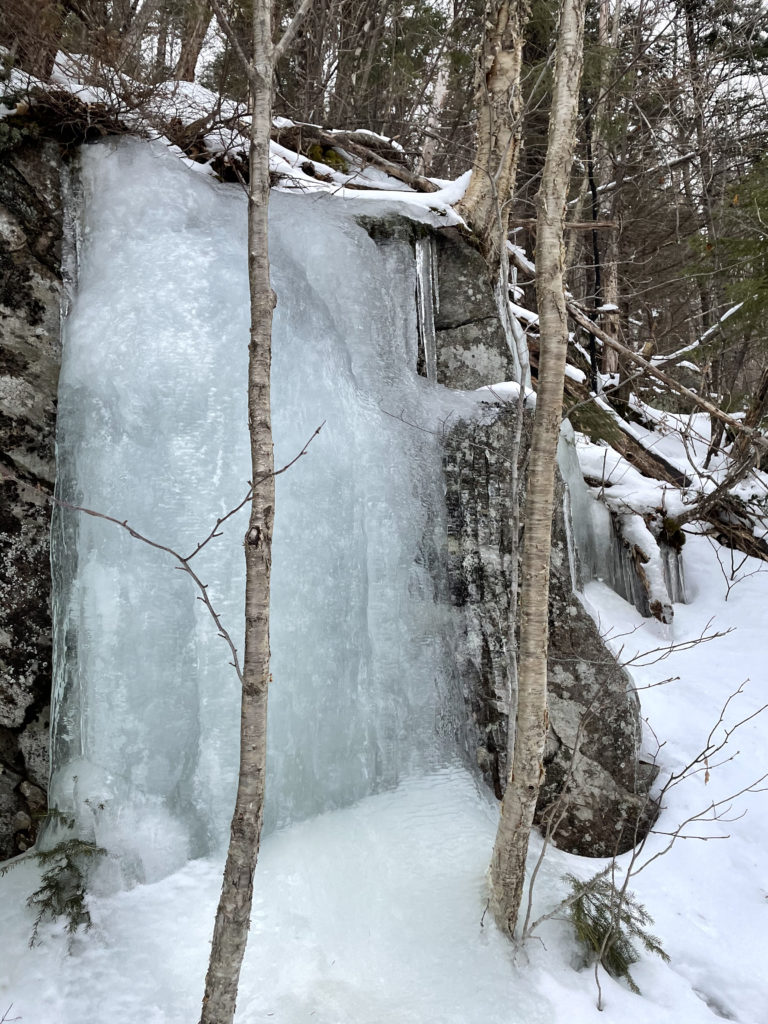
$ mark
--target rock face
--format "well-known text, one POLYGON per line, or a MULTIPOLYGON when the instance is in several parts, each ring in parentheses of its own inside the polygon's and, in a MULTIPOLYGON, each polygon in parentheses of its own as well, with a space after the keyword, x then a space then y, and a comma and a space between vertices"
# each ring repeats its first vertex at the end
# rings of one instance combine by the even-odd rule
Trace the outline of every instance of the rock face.
POLYGON ((508 346, 484 260, 479 253, 468 245, 455 230, 447 229, 435 233, 437 291, 435 306, 435 320, 438 381, 452 388, 473 389, 492 383, 513 379, 514 363, 508 346))
MULTIPOLYGON (((536 814, 544 828, 551 816, 560 820, 552 838, 561 849, 586 856, 609 856, 630 848, 649 828, 656 809, 648 797, 648 777, 637 761, 640 737, 639 704, 628 677, 605 647, 595 624, 573 591, 566 529, 565 488, 558 475, 551 564, 548 677, 550 727, 546 757, 546 774, 536 814)), ((464 611, 465 639, 457 644, 467 712, 459 737, 469 758, 477 764, 489 785, 501 796, 507 772, 507 720, 517 698, 506 652, 515 640, 510 611, 511 571, 519 548, 511 527, 514 512, 510 463, 517 405, 498 402, 488 406, 489 415, 479 422, 458 422, 447 440, 445 462, 450 544, 449 554, 452 601, 464 611)), ((522 434, 522 452, 528 449, 533 416, 525 412, 522 434)), ((520 488, 520 508, 524 501, 524 481, 520 488)))
MULTIPOLYGON (((631 847, 646 832, 657 810, 648 796, 649 777, 637 760, 640 738, 639 704, 629 679, 602 642, 597 627, 574 592, 568 553, 564 484, 558 476, 551 568, 549 686, 550 729, 546 755, 546 776, 536 814, 543 828, 553 813, 559 823, 552 839, 562 848, 581 855, 608 856, 631 847)), ((511 454, 514 442, 517 403, 493 399, 477 420, 458 422, 446 438, 445 460, 450 601, 463 611, 464 630, 455 647, 465 712, 446 724, 499 799, 507 776, 507 720, 517 698, 507 653, 516 642, 510 600, 513 560, 519 557, 519 542, 512 529, 514 507, 511 454)), ((437 382, 452 389, 473 389, 513 378, 513 362, 483 259, 455 229, 440 229, 431 235, 435 277, 434 313, 437 382)), ((394 239, 414 243, 428 229, 396 217, 362 222, 380 245, 394 239)), ((529 450, 532 415, 528 409, 522 424, 521 452, 529 450)), ((521 509, 524 501, 524 478, 518 495, 521 509)), ((419 371, 426 373, 426 357, 422 354, 419 371)))
MULTIPOLYGON (((552 816, 559 822, 553 837, 559 847, 581 855, 608 856, 631 847, 648 830, 657 810, 648 796, 650 777, 638 760, 640 737, 639 703, 627 675, 605 647, 594 622, 574 592, 568 548, 565 487, 558 474, 550 582, 548 685, 550 726, 546 756, 546 775, 536 815, 543 828, 552 816)), ((445 461, 451 600, 462 609, 466 633, 457 646, 466 712, 457 732, 468 756, 500 799, 507 775, 507 721, 517 696, 507 651, 516 643, 510 600, 513 560, 519 557, 519 543, 513 532, 514 507, 512 454, 518 403, 495 399, 477 421, 457 423, 447 439, 445 461)), ((474 388, 512 378, 512 360, 482 259, 454 231, 438 231, 436 245, 438 292, 435 315, 438 382, 453 388, 474 388)), ((521 429, 521 453, 529 449, 533 413, 526 408, 521 429)), ((525 498, 524 470, 518 496, 520 510, 525 498)))
POLYGON ((51 671, 50 566, 49 552, 50 496, 55 476, 54 445, 57 385, 60 360, 61 253, 62 219, 59 147, 49 143, 23 142, 0 154, 0 859, 22 851, 34 842, 37 816, 45 811, 48 774, 48 738, 51 671))
MULTIPOLYGON (((401 216, 378 217, 360 216, 358 221, 379 245, 386 245, 391 241, 406 242, 415 248, 418 240, 429 240, 434 278, 428 287, 432 290, 436 349, 436 380, 449 388, 472 390, 490 383, 514 379, 514 361, 508 346, 485 262, 479 253, 453 228, 433 229, 401 216)), ((425 354, 422 350, 419 355, 419 372, 428 377, 425 354)))

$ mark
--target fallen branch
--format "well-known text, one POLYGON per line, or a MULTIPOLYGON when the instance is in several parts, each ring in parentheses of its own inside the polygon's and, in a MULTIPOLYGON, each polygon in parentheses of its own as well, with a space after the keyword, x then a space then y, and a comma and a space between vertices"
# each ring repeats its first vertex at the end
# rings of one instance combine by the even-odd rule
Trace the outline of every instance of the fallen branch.
POLYGON ((572 298, 566 304, 568 313, 578 324, 601 340, 605 345, 639 366, 648 374, 661 382, 671 390, 685 397, 700 408, 727 425, 741 436, 746 436, 753 445, 764 450, 768 450, 768 439, 754 428, 746 426, 740 421, 726 413, 713 403, 690 390, 660 370, 638 353, 634 352, 619 342, 591 320, 572 298))
POLYGON ((427 193, 438 192, 440 187, 429 179, 409 169, 398 150, 383 141, 377 144, 363 143, 358 133, 341 131, 332 132, 315 125, 305 124, 294 124, 289 126, 274 127, 272 134, 273 140, 305 155, 308 145, 319 144, 327 148, 344 151, 396 179, 418 191, 427 193))

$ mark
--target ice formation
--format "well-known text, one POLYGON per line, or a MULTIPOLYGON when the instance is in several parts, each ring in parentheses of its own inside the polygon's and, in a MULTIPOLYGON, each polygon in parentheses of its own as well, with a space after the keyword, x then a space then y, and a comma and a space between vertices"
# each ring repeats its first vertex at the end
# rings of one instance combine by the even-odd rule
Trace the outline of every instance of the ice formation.
MULTIPOLYGON (((378 247, 344 206, 327 197, 274 195, 270 251, 277 302, 273 346, 273 409, 278 467, 294 457, 321 422, 324 428, 299 463, 278 479, 274 558, 268 828, 349 803, 448 758, 435 734, 440 696, 448 684, 447 606, 437 601, 443 506, 439 448, 433 435, 409 424, 426 422, 441 390, 417 376, 416 269, 409 243, 392 241, 378 247)), ((60 497, 118 517, 149 538, 187 553, 246 492, 249 474, 245 398, 248 317, 244 196, 191 175, 162 147, 131 140, 85 148, 82 159, 77 293, 66 326, 59 420, 60 497)), ((155 879, 223 842, 231 812, 238 750, 238 691, 226 650, 188 580, 163 553, 142 544, 111 523, 63 510, 56 523, 54 565, 58 577, 53 801, 118 856, 126 879, 155 879)), ((242 515, 195 562, 224 621, 239 640, 243 588, 242 515)))

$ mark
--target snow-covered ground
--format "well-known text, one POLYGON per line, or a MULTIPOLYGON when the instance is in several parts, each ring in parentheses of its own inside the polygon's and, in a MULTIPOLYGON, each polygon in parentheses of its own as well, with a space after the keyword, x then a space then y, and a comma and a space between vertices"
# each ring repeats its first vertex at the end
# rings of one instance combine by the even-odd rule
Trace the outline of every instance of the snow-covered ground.
MULTIPOLYGON (((632 972, 642 997, 602 974, 605 1013, 598 1013, 593 971, 582 969, 579 951, 565 921, 547 922, 540 937, 516 953, 484 915, 484 874, 493 840, 497 811, 458 767, 404 783, 396 790, 365 799, 353 807, 320 815, 265 838, 258 871, 251 937, 242 976, 238 1021, 322 1024, 554 1024, 558 1022, 621 1021, 625 1024, 695 1024, 722 1019, 758 1024, 768 1021, 768 978, 764 971, 768 882, 765 865, 768 831, 763 793, 739 795, 723 822, 695 822, 687 829, 692 835, 638 874, 631 887, 653 916, 670 964, 645 956, 632 972)), ((24 898, 36 886, 39 870, 28 861, 2 878, 4 956, 0 964, 0 1002, 23 1021, 39 1024, 94 1024, 108 1020, 162 1024, 193 1021, 201 994, 222 863, 199 859, 157 883, 90 900, 94 929, 76 938, 70 954, 61 928, 47 926, 41 946, 27 949, 32 919, 24 898)), ((716 735, 758 710, 767 699, 764 647, 768 575, 760 563, 746 561, 728 595, 715 550, 705 538, 691 536, 684 550, 691 603, 677 606, 672 628, 644 619, 600 582, 588 585, 587 598, 625 660, 640 652, 731 628, 726 636, 630 671, 641 690, 643 713, 660 742, 661 777, 684 766, 704 747, 726 701, 745 681, 716 735)), ((768 769, 762 716, 742 725, 708 768, 672 791, 656 828, 662 833, 753 783, 768 769)), ((535 892, 535 912, 545 912, 564 894, 562 875, 569 871, 587 878, 604 864, 548 850, 535 892)), ((640 863, 667 844, 667 835, 651 836, 640 863)), ((656 745, 649 729, 649 752, 656 745)))

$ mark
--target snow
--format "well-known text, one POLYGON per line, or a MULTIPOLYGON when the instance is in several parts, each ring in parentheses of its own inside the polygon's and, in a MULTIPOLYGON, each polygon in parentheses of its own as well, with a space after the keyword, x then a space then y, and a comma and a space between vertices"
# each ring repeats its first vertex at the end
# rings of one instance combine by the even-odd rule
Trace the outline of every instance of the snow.
MULTIPOLYGON (((196 82, 165 82, 156 85, 137 111, 134 97, 144 93, 127 75, 99 68, 95 75, 98 85, 84 84, 95 76, 88 57, 59 52, 50 80, 56 87, 66 89, 85 103, 103 103, 127 124, 154 139, 163 140, 181 162, 199 174, 215 175, 209 164, 187 158, 161 134, 162 127, 177 119, 188 125, 197 123, 211 156, 239 154, 246 158, 249 146, 247 132, 250 119, 243 105, 227 100, 196 82)), ((433 193, 417 192, 401 181, 372 166, 366 166, 339 146, 339 151, 349 163, 349 172, 343 172, 270 141, 270 171, 281 178, 272 191, 326 194, 345 201, 382 203, 393 200, 406 205, 402 210, 421 221, 444 226, 464 225, 463 219, 454 209, 468 187, 471 172, 467 171, 454 180, 432 179, 439 188, 433 193), (327 180, 320 180, 301 168, 309 161, 327 180)), ((13 68, 8 83, 11 90, 27 91, 46 88, 46 83, 13 68)), ((385 143, 402 152, 402 146, 396 141, 363 128, 353 132, 363 144, 368 140, 385 143)), ((298 123, 284 117, 273 119, 274 126, 286 128, 298 123)), ((3 106, 0 117, 11 112, 3 106)))
MULTIPOLYGON (((282 1024, 380 1024, 392 1020, 414 1024, 590 1024, 621 1020, 623 1024, 710 1024, 724 1017, 745 1024, 765 1024, 768 984, 764 969, 766 896, 764 853, 768 839, 765 793, 737 797, 727 821, 693 824, 688 833, 711 838, 683 840, 637 875, 630 885, 655 919, 654 931, 671 957, 670 965, 645 956, 632 972, 643 996, 603 976, 605 1013, 596 1011, 593 972, 582 970, 566 924, 555 919, 517 955, 484 915, 484 877, 495 830, 496 811, 461 768, 448 766, 341 810, 324 813, 267 836, 258 866, 252 928, 241 983, 238 1024, 273 1020, 282 1024)), ((112 1019, 177 1024, 193 1019, 201 997, 210 931, 220 883, 220 859, 197 859, 157 883, 89 899, 95 928, 75 939, 70 957, 61 930, 48 925, 42 946, 26 949, 31 920, 23 899, 36 883, 37 869, 27 860, 2 878, 5 956, 0 964, 0 1002, 35 1024, 79 1024, 112 1019)), ((671 628, 641 617, 602 583, 587 584, 586 596, 624 661, 641 652, 698 637, 704 629, 734 632, 656 663, 630 666, 648 720, 647 753, 657 753, 663 778, 684 766, 704 746, 726 700, 748 676, 752 678, 725 714, 727 726, 746 718, 764 704, 764 609, 768 591, 768 572, 748 559, 727 596, 715 549, 704 537, 689 536, 684 555, 694 601, 678 608, 671 628)), ((733 759, 672 789, 657 828, 667 833, 691 815, 753 783, 767 769, 761 717, 742 725, 731 741, 733 759)), ((535 913, 548 911, 563 894, 562 873, 570 871, 587 878, 604 864, 548 850, 535 892, 535 913)), ((640 864, 667 844, 666 835, 651 836, 640 864)), ((531 864, 541 847, 534 837, 531 864)))
MULTIPOLYGON (((488 396, 498 401, 509 403, 516 403, 518 399, 520 390, 520 384, 515 381, 509 381, 507 382, 499 382, 476 389, 472 394, 479 397, 488 396)), ((532 389, 526 388, 525 402, 528 408, 535 408, 536 394, 532 389)))
POLYGON ((586 383, 587 377, 585 373, 580 369, 569 364, 566 364, 565 373, 567 377, 581 383, 586 383))
POLYGON ((510 311, 518 318, 530 324, 538 324, 539 320, 538 314, 511 301, 509 303, 510 311))

